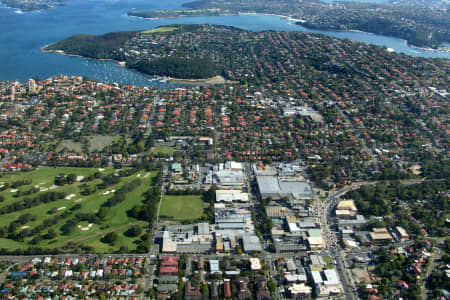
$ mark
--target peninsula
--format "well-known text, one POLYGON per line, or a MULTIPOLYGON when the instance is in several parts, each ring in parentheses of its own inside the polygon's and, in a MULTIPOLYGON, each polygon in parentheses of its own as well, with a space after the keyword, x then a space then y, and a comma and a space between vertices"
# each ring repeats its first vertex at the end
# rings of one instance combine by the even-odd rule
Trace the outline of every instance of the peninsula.
POLYGON ((50 9, 55 6, 62 5, 67 0, 2 0, 1 2, 7 6, 12 8, 19 9, 22 11, 27 12, 35 11, 44 10, 50 9))
MULTIPOLYGON (((164 42, 165 39, 178 38, 185 31, 195 31, 200 30, 200 26, 194 25, 173 25, 140 32, 119 32, 96 36, 88 35, 75 35, 59 42, 45 47, 42 51, 51 51, 69 55, 77 55, 88 58, 97 59, 109 59, 124 63, 126 67, 133 69, 148 75, 166 76, 183 79, 209 79, 222 74, 221 69, 214 63, 209 55, 182 54, 187 50, 180 46, 176 52, 167 48, 164 42)), ((217 82, 217 80, 213 80, 210 82, 217 82)))
POLYGON ((201 0, 182 4, 187 9, 177 10, 147 11, 131 11, 127 15, 148 18, 169 18, 193 16, 204 16, 233 15, 241 13, 250 13, 273 14, 301 20, 298 24, 312 29, 327 30, 357 30, 405 39, 411 45, 421 47, 438 48, 445 42, 450 42, 450 5, 444 2, 434 1, 425 3, 419 0, 409 1, 404 0, 386 3, 362 2, 339 2, 331 4, 316 0, 297 1, 293 0, 260 0, 250 1, 240 0, 234 1, 201 0))

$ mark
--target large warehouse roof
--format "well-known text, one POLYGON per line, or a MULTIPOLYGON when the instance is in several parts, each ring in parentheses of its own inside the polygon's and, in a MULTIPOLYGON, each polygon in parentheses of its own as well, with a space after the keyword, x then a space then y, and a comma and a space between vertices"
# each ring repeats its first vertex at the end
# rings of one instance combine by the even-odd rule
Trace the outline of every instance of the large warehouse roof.
POLYGON ((262 251, 261 245, 258 237, 253 235, 249 235, 247 236, 243 236, 243 246, 244 252, 261 251, 262 251))
POLYGON ((277 176, 257 176, 257 180, 259 188, 261 195, 271 195, 286 196, 291 195, 297 198, 300 196, 311 195, 312 191, 310 186, 307 182, 299 181, 284 181, 280 180, 277 176))

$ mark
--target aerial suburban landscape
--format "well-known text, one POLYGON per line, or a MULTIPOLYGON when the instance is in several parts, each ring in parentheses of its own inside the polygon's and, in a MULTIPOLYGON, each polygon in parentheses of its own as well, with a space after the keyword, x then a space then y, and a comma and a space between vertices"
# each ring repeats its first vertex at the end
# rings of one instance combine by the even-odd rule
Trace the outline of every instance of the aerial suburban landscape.
MULTIPOLYGON (((143 4, 121 7, 121 18, 141 22, 164 20, 159 26, 129 27, 119 30, 84 32, 77 30, 34 48, 32 54, 84 64, 104 63, 143 78, 147 84, 140 85, 91 78, 83 74, 69 75, 56 73, 49 77, 29 76, 26 81, 13 79, 0 81, 0 295, 2 299, 418 299, 450 299, 450 59, 431 56, 410 56, 388 47, 312 32, 295 31, 296 26, 332 30, 359 30, 400 38, 411 45, 446 54, 450 37, 448 1, 321 2, 316 0, 199 1, 141 10, 143 4), (291 30, 253 30, 210 22, 184 22, 191 18, 241 18, 243 13, 279 15, 294 22, 291 30)), ((66 1, 57 7, 40 1, 5 1, 1 12, 21 8, 20 18, 38 18, 70 8, 75 0, 66 1)))

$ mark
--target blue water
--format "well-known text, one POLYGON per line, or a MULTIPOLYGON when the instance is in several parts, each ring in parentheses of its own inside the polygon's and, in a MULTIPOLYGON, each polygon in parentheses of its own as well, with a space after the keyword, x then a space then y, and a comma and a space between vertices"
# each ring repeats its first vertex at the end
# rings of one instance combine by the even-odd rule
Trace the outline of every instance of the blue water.
POLYGON ((173 19, 155 20, 127 17, 126 12, 131 10, 172 9, 180 8, 183 2, 188 0, 167 0, 163 1, 133 0, 115 1, 109 0, 70 0, 67 5, 40 12, 22 13, 15 9, 0 7, 0 80, 18 80, 23 82, 32 77, 46 78, 57 74, 80 75, 99 80, 140 85, 156 85, 149 82, 147 77, 141 74, 121 67, 115 62, 87 60, 82 58, 65 56, 54 53, 41 53, 40 48, 46 45, 60 40, 77 33, 98 34, 115 31, 150 29, 162 25, 177 23, 208 23, 234 26, 253 31, 270 30, 293 30, 322 33, 339 38, 346 38, 367 43, 389 47, 412 56, 437 57, 450 58, 450 54, 411 48, 406 45, 404 40, 365 33, 355 32, 334 32, 311 30, 295 25, 290 21, 275 16, 259 15, 251 15, 212 17, 194 17, 173 19))
POLYGON ((387 3, 391 1, 389 0, 320 0, 323 2, 329 3, 346 2, 354 2, 373 3, 387 3))

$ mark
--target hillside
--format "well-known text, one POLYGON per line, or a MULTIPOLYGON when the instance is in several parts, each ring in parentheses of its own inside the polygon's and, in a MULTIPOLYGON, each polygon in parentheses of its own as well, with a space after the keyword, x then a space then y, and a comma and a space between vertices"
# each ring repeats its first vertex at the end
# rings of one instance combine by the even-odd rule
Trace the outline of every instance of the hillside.
POLYGON ((219 69, 209 57, 186 56, 174 57, 165 57, 165 55, 151 56, 146 56, 145 52, 158 44, 152 40, 157 36, 170 36, 180 34, 180 30, 192 32, 198 31, 200 27, 193 25, 176 26, 170 27, 161 27, 151 30, 139 32, 115 32, 102 35, 75 35, 54 44, 48 46, 42 51, 61 51, 65 54, 70 55, 77 55, 88 58, 97 59, 110 59, 120 61, 125 61, 127 67, 149 75, 169 76, 174 78, 195 79, 201 79, 210 78, 215 76, 221 74, 219 69), (136 44, 144 40, 146 41, 146 49, 139 48, 137 52, 136 44))
POLYGON ((137 33, 135 32, 115 32, 113 33, 109 33, 102 35, 85 35, 81 34, 72 36, 68 38, 48 46, 43 50, 48 51, 64 51, 65 54, 78 55, 89 58, 98 59, 115 59, 114 51, 117 49, 133 36, 137 33))

